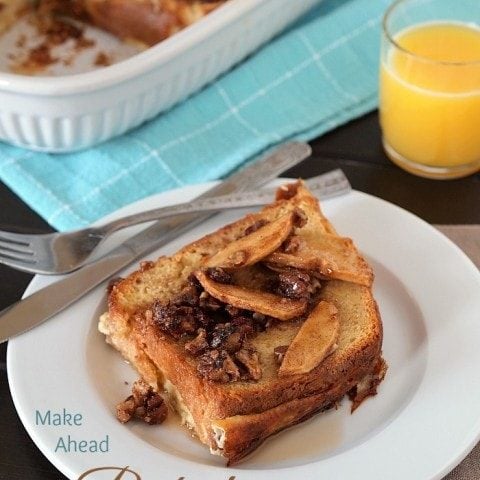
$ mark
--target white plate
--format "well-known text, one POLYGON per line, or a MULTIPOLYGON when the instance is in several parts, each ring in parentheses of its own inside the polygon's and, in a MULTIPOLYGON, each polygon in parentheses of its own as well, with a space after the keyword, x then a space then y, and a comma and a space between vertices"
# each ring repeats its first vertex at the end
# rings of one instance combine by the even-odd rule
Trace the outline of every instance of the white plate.
MULTIPOLYGON (((349 401, 344 401, 339 409, 320 415, 269 440, 255 453, 235 468, 225 469, 220 458, 214 457, 171 418, 162 427, 150 427, 138 424, 120 425, 113 414, 116 402, 126 396, 135 374, 105 342, 96 329, 97 317, 104 309, 104 287, 95 290, 75 305, 40 327, 10 342, 8 352, 8 373, 13 399, 22 420, 33 440, 52 463, 72 480, 87 470, 104 466, 129 467, 144 479, 225 480, 234 475, 237 480, 306 479, 323 479, 416 480, 439 479, 460 462, 479 438, 480 426, 480 347, 480 273, 456 246, 430 226, 411 214, 386 202, 360 192, 353 192, 346 196, 325 201, 322 207, 342 235, 352 236, 372 264, 376 273, 375 292, 384 323, 384 355, 390 368, 377 396, 365 402, 353 415, 349 414, 349 401), (109 435, 109 451, 105 453, 66 453, 55 450, 59 437, 67 439, 68 434, 75 440, 100 440, 109 435), (82 426, 36 426, 36 412, 59 412, 63 409, 83 415, 82 426)), ((190 199, 206 189, 206 185, 186 188, 151 197, 121 210, 111 217, 190 199)), ((163 248, 162 253, 172 253, 182 245, 242 215, 239 211, 221 214, 163 248)), ((50 279, 36 277, 28 289, 28 294, 49 283, 50 279)), ((106 470, 91 474, 88 478, 111 479, 119 472, 106 470)), ((124 473, 122 480, 138 478, 131 473, 124 473)))

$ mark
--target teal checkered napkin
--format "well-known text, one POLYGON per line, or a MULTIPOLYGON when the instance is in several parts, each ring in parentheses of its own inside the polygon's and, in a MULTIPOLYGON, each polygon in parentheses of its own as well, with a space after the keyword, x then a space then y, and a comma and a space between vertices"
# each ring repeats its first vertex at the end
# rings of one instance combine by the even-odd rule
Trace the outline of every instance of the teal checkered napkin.
POLYGON ((59 231, 82 227, 126 204, 155 193, 181 186, 221 178, 267 148, 289 139, 311 139, 376 107, 377 102, 379 42, 381 17, 388 4, 388 0, 324 0, 321 4, 287 31, 214 83, 176 107, 130 133, 88 150, 78 153, 58 155, 31 152, 0 143, 0 179, 59 231))

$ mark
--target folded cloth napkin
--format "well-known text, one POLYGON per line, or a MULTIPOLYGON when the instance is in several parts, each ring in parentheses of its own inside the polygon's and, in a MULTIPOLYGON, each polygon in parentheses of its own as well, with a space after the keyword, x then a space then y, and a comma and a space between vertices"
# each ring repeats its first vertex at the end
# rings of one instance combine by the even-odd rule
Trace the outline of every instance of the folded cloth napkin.
POLYGON ((126 204, 155 193, 189 184, 221 178, 264 150, 287 139, 311 139, 374 108, 377 102, 377 76, 381 17, 390 0, 324 0, 315 9, 262 49, 202 91, 168 112, 131 132, 94 148, 79 153, 58 155, 31 152, 0 143, 0 179, 53 226, 60 230, 82 227, 126 204))

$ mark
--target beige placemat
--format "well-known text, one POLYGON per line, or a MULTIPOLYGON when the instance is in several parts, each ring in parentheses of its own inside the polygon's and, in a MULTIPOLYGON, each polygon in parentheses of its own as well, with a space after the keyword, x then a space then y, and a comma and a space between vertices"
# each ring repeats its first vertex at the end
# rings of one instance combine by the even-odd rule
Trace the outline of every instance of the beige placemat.
MULTIPOLYGON (((435 225, 438 229, 456 243, 472 260, 480 269, 480 225, 435 225)), ((480 480, 480 442, 461 463, 450 473, 443 480, 480 480)))
MULTIPOLYGON (((480 267, 480 225, 435 225, 438 229, 457 244, 472 260, 476 264, 479 269, 480 267)), ((480 479, 480 477, 476 477, 476 480, 480 479)))

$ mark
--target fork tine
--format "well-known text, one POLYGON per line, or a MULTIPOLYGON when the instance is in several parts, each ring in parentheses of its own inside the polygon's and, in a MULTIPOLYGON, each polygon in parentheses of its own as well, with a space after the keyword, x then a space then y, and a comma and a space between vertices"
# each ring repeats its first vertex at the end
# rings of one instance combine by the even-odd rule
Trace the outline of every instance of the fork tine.
POLYGON ((18 262, 32 265, 37 263, 36 259, 32 256, 26 256, 26 257, 18 254, 14 252, 4 252, 0 251, 0 263, 4 263, 7 264, 7 262, 12 263, 16 263, 18 262))
POLYGON ((15 253, 27 255, 32 256, 34 255, 34 253, 30 247, 30 246, 16 243, 4 242, 0 237, 0 252, 4 251, 8 253, 15 253))
POLYGON ((9 232, 1 231, 0 232, 0 241, 3 241, 9 243, 14 243, 19 245, 28 246, 30 243, 29 239, 30 235, 18 234, 9 232))
POLYGON ((37 264, 28 262, 24 263, 20 261, 7 260, 7 259, 4 260, 0 254, 0 264, 2 264, 11 268, 22 271, 35 274, 39 273, 38 269, 37 264))

